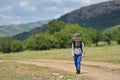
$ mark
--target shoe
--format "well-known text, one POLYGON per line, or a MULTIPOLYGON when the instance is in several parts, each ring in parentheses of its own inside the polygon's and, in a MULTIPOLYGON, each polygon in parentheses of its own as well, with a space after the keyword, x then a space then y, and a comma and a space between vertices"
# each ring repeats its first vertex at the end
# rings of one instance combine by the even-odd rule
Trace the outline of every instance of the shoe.
POLYGON ((80 70, 76 70, 76 74, 80 74, 80 70))

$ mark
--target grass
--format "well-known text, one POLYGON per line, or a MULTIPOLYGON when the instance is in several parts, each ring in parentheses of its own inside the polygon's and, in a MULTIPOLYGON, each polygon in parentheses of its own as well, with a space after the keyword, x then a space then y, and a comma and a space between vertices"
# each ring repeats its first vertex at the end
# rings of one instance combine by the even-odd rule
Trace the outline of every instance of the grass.
POLYGON ((56 69, 44 67, 41 67, 33 65, 24 64, 9 62, 4 62, 0 63, 0 80, 78 80, 76 79, 81 80, 93 80, 90 78, 81 77, 71 73, 71 75, 69 72, 61 71, 56 69), (61 79, 59 78, 61 75, 65 77, 61 79), (53 73, 57 73, 60 75, 53 75, 53 73))
MULTIPOLYGON (((0 53, 0 60, 11 60, 26 59, 50 59, 65 60, 73 60, 72 56, 71 55, 71 49, 53 49, 53 50, 37 51, 27 51, 18 53, 4 54, 0 53)), ((105 62, 116 63, 120 64, 120 45, 113 45, 111 46, 107 46, 91 47, 86 47, 86 55, 83 59, 83 60, 88 61, 96 61, 105 62)))

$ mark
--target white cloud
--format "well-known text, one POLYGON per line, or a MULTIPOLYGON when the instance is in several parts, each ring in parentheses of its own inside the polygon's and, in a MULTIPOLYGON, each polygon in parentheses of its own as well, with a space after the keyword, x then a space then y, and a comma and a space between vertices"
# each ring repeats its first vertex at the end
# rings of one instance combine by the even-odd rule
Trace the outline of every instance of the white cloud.
POLYGON ((57 3, 60 3, 65 1, 59 0, 53 0, 57 3))
POLYGON ((12 23, 17 25, 22 23, 22 21, 13 21, 12 23))
POLYGON ((25 0, 24 0, 20 2, 19 5, 20 6, 28 10, 35 11, 38 9, 29 2, 25 0))
POLYGON ((57 7, 56 6, 55 6, 48 7, 48 10, 53 10, 53 11, 57 10, 57 7))
POLYGON ((93 1, 89 0, 82 0, 80 1, 84 4, 89 4, 93 1))
POLYGON ((11 16, 3 15, 5 14, 0 14, 0 18, 7 20, 13 18, 11 16))
POLYGON ((2 7, 1 6, 0 11, 7 11, 12 9, 12 6, 4 6, 6 7, 2 7))

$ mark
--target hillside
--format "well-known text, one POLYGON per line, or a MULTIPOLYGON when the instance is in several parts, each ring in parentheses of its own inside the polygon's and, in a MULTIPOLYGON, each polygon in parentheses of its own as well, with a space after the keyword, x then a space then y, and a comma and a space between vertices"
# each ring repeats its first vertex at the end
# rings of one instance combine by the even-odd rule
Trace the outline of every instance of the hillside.
POLYGON ((23 32, 27 32, 36 28, 36 27, 40 27, 44 24, 46 24, 50 21, 39 21, 37 22, 33 22, 24 24, 20 24, 16 25, 15 24, 9 25, 4 25, 0 26, 0 36, 12 36, 23 32))
POLYGON ((30 36, 37 33, 42 32, 46 29, 47 25, 42 25, 41 27, 37 27, 34 29, 27 32, 24 32, 14 35, 13 36, 14 39, 21 40, 22 41, 26 39, 30 36))
POLYGON ((73 23, 78 24, 85 27, 91 27, 99 30, 103 30, 112 26, 120 24, 120 0, 116 0, 112 1, 104 2, 92 5, 78 9, 62 16, 57 20, 61 20, 67 23, 73 23))
MULTIPOLYGON (((62 16, 57 20, 61 20, 65 22, 65 23, 78 24, 84 27, 91 27, 99 30, 103 30, 113 26, 119 25, 120 23, 120 1, 118 0, 114 0, 116 1, 110 1, 104 2, 97 4, 92 5, 85 7, 79 9, 71 12, 71 13, 66 14, 62 16)), ((32 30, 25 32, 19 34, 14 36, 14 38, 19 40, 23 40, 29 37, 30 35, 41 32, 43 30, 45 30, 43 25, 43 29, 40 27, 38 27, 32 30)), ((45 29, 47 26, 48 25, 49 25, 48 23, 46 26, 45 29)))

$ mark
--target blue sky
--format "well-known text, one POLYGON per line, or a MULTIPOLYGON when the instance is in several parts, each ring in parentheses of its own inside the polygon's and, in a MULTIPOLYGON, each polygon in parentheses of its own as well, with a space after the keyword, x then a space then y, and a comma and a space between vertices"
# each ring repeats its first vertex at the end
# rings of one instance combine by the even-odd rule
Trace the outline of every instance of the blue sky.
POLYGON ((0 0, 0 25, 16 24, 23 23, 33 22, 37 21, 48 20, 59 18, 60 16, 64 14, 72 11, 73 10, 83 7, 83 6, 87 6, 93 4, 105 1, 109 1, 107 0, 0 0))

